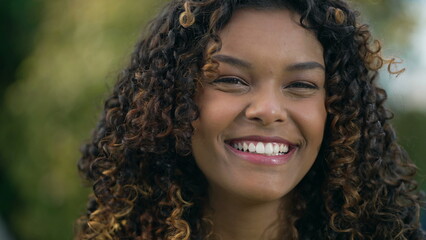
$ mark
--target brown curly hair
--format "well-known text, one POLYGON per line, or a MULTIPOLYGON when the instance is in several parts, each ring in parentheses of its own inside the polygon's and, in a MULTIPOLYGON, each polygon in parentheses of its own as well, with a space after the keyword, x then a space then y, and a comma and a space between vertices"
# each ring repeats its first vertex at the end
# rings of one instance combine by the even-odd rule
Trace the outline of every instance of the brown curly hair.
POLYGON ((395 133, 389 122, 393 115, 384 107, 387 93, 376 85, 379 69, 386 64, 390 67, 395 61, 381 58, 381 44, 372 39, 368 26, 357 21, 358 12, 353 10, 342 0, 172 0, 153 21, 132 55, 130 64, 119 77, 112 94, 105 102, 103 114, 94 132, 92 141, 84 146, 78 168, 81 174, 93 186, 93 193, 90 197, 87 214, 78 220, 76 226, 76 239, 206 239, 211 232, 211 224, 202 215, 205 206, 207 182, 191 155, 192 122, 197 119, 199 112, 193 98, 199 78, 214 76, 217 63, 209 57, 220 49, 221 43, 218 33, 227 23, 237 8, 267 9, 274 8, 291 10, 301 15, 300 24, 314 32, 323 47, 326 66, 326 104, 328 113, 325 137, 319 154, 312 168, 294 190, 295 205, 287 220, 291 223, 288 239, 423 239, 424 235, 419 225, 420 195, 416 190, 417 185, 413 178, 417 169, 396 141, 395 133))

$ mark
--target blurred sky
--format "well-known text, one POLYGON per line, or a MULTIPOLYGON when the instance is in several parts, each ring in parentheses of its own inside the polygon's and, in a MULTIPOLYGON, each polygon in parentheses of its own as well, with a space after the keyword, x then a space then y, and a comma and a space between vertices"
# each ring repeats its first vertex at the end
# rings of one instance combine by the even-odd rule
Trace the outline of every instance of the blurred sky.
MULTIPOLYGON (((418 17, 418 25, 414 31, 410 43, 411 50, 405 53, 399 53, 404 60, 403 65, 406 69, 406 72, 395 78, 390 81, 387 87, 390 95, 390 100, 397 108, 401 108, 407 110, 417 110, 426 111, 426 25, 425 27, 426 19, 426 0, 419 0, 415 1, 407 1, 410 5, 411 3, 410 10, 414 15, 418 17)), ((391 49, 389 54, 393 54, 391 49)))

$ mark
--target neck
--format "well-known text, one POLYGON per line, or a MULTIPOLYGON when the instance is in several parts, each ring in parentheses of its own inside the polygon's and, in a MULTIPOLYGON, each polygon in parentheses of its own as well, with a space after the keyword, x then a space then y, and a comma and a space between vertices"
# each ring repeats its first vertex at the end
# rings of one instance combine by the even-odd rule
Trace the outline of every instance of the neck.
POLYGON ((224 194, 216 194, 210 191, 210 209, 206 209, 206 217, 212 220, 213 224, 213 233, 214 239, 229 240, 269 240, 276 239, 279 233, 279 209, 281 206, 281 200, 278 200, 266 202, 258 202, 242 199, 235 196, 224 194))

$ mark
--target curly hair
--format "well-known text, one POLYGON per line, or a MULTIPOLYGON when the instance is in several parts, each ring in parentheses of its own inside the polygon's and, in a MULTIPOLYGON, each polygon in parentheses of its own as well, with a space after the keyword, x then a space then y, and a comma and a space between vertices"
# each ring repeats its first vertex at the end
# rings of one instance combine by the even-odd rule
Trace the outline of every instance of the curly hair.
POLYGON ((265 9, 288 9, 301 15, 300 24, 314 33, 323 47, 326 67, 326 105, 328 113, 324 140, 314 165, 294 190, 292 212, 286 217, 290 224, 288 239, 424 239, 419 223, 419 213, 422 200, 413 177, 416 172, 416 167, 397 143, 395 133, 389 122, 393 115, 385 108, 386 92, 377 86, 378 70, 387 63, 392 74, 391 65, 396 62, 382 58, 380 42, 373 40, 367 25, 358 23, 358 13, 342 0, 172 0, 152 22, 131 56, 131 62, 119 77, 111 95, 105 102, 104 111, 89 143, 84 145, 78 167, 80 174, 92 185, 93 193, 89 198, 88 212, 76 222, 76 239, 207 239, 211 231, 212 223, 202 217, 207 198, 207 181, 195 163, 191 151, 192 122, 198 118, 199 112, 193 98, 200 78, 214 77, 218 64, 210 56, 221 49, 220 31, 229 21, 236 9, 246 8, 265 9))

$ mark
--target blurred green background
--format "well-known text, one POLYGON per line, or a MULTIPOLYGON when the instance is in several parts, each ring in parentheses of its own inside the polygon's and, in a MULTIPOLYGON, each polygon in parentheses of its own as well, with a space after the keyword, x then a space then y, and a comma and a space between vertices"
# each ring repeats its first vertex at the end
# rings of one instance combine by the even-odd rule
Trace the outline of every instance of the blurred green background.
MULTIPOLYGON (((100 112, 103 100, 112 87, 117 75, 126 64, 133 47, 143 30, 146 22, 161 8, 165 1, 153 0, 5 0, 0 3, 0 194, 0 240, 30 240, 72 239, 74 220, 84 212, 88 192, 77 174, 76 163, 79 158, 79 146, 88 139, 100 112)), ((400 57, 406 60, 403 65, 408 71, 397 78, 383 74, 381 83, 390 93, 389 107, 397 114, 394 123, 399 134, 400 141, 420 168, 418 178, 422 189, 426 189, 425 176, 426 165, 422 160, 426 155, 426 108, 421 100, 412 98, 411 90, 400 86, 413 85, 411 89, 423 88, 421 92, 426 92, 426 81, 412 80, 425 75, 426 71, 419 68, 421 60, 419 45, 415 43, 421 29, 421 11, 426 5, 419 0, 353 0, 352 3, 363 10, 363 18, 370 22, 377 38, 384 42, 386 55, 400 57)))

